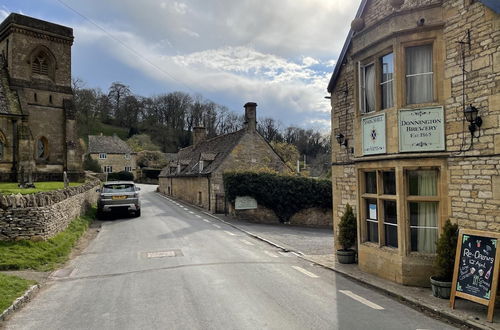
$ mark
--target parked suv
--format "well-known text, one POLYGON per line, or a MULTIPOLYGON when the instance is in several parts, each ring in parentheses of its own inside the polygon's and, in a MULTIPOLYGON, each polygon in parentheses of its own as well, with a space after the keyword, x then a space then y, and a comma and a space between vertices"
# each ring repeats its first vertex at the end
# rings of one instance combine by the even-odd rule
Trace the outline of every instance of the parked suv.
POLYGON ((100 193, 97 204, 97 217, 102 218, 104 214, 120 210, 130 212, 134 212, 135 217, 139 217, 141 213, 139 193, 140 188, 135 185, 133 181, 111 181, 103 184, 102 188, 96 190, 100 193))

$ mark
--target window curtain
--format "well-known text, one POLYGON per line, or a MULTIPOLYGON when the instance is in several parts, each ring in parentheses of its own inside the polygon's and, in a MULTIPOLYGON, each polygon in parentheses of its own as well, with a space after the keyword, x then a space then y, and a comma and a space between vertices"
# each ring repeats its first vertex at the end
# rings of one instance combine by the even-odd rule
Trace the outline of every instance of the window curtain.
POLYGON ((371 112, 375 110, 375 67, 374 65, 370 65, 365 67, 365 112, 371 112))
MULTIPOLYGON (((437 231, 437 219, 438 203, 434 202, 420 202, 418 205, 418 226, 424 228, 419 228, 417 233, 418 251, 428 253, 435 253, 436 251, 437 231)), ((420 196, 437 196, 437 173, 434 171, 418 171, 418 191, 420 196)))
POLYGON ((433 84, 432 61, 432 46, 430 45, 423 46, 411 47, 406 49, 406 94, 408 104, 428 103, 433 101, 433 84))

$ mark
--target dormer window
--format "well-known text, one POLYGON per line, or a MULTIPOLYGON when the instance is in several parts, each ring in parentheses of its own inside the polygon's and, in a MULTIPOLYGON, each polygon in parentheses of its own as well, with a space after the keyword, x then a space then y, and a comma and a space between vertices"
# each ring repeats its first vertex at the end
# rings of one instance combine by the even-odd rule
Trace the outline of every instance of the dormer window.
POLYGON ((49 61, 48 57, 46 53, 42 51, 41 51, 33 58, 32 63, 32 73, 47 76, 49 75, 49 61))

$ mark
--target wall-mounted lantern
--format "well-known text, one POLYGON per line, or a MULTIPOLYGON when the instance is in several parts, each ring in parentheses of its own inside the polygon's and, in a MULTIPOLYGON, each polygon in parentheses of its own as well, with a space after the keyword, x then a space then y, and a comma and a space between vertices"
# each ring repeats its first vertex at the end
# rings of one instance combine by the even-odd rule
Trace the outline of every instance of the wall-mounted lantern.
POLYGON ((345 146, 347 149, 348 143, 348 139, 341 133, 340 133, 336 135, 336 139, 337 143, 341 146, 345 146))
POLYGON ((464 115, 466 120, 470 123, 469 127, 469 131, 470 131, 473 136, 475 132, 475 131, 479 129, 481 127, 482 123, 482 119, 478 114, 478 109, 471 104, 464 108, 464 115))

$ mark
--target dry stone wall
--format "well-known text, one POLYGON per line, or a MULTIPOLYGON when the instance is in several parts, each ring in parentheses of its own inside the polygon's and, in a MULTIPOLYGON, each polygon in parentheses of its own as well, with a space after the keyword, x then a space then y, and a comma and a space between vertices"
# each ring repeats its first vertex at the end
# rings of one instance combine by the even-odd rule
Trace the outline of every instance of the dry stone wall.
POLYGON ((92 203, 96 203, 98 195, 96 189, 99 185, 99 181, 92 181, 77 187, 70 187, 66 189, 25 195, 0 195, 0 240, 42 240, 50 238, 66 228, 73 219, 85 213, 92 203))

